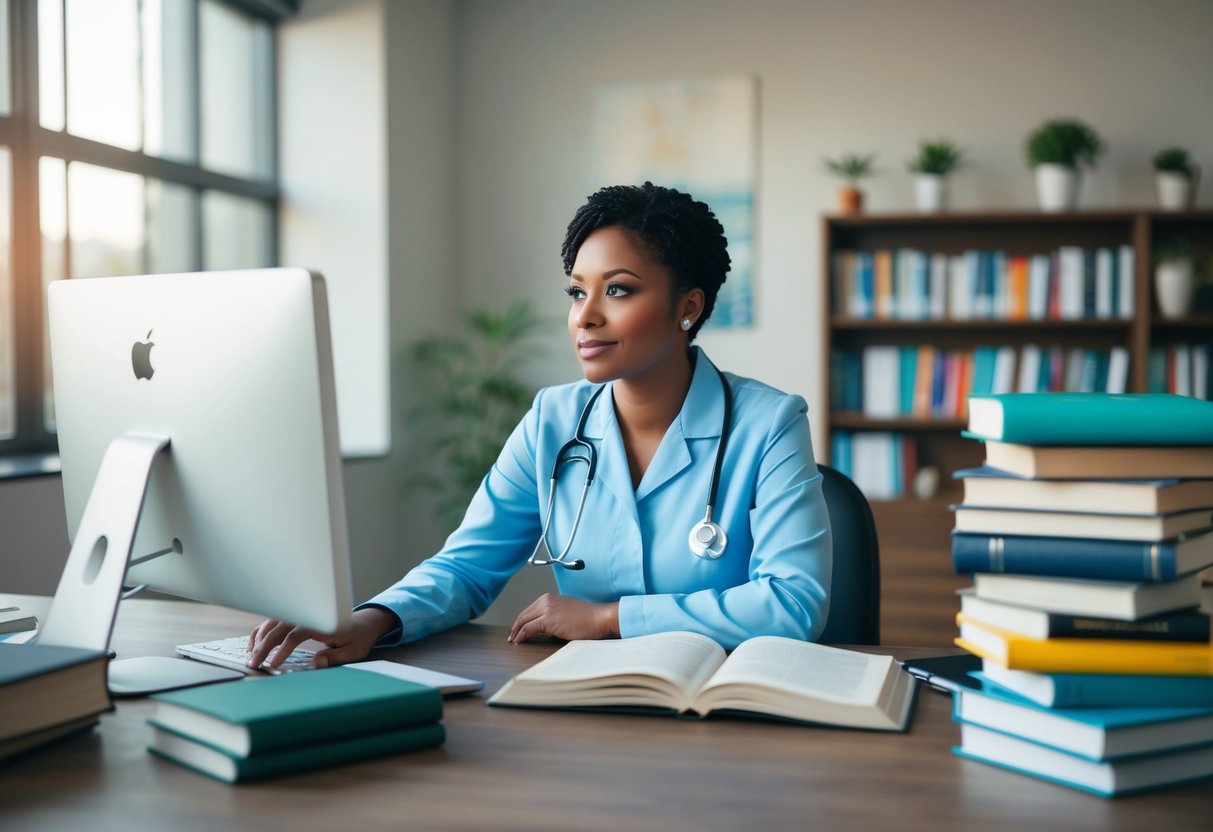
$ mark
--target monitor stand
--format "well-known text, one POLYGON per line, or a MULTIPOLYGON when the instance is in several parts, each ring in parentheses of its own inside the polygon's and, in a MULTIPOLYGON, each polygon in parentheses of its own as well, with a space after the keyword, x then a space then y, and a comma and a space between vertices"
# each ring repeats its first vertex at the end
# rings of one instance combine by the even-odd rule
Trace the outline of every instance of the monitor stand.
MULTIPOLYGON (((108 652, 115 618, 146 493, 151 467, 158 454, 169 449, 170 439, 166 436, 128 432, 114 439, 107 448, 100 465, 64 569, 44 622, 34 640, 39 644, 65 646, 108 652)), ((242 677, 241 672, 207 666, 198 662, 161 656, 110 661, 108 675, 110 692, 116 696, 131 696, 242 677)))

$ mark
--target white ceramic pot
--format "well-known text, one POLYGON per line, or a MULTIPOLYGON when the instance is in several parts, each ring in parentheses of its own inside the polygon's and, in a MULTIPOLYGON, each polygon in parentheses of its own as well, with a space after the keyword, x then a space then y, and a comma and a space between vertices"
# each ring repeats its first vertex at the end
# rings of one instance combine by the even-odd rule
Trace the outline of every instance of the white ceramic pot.
POLYGON ((1191 207, 1193 203, 1194 190, 1192 180, 1183 174, 1167 171, 1157 171, 1155 177, 1159 206, 1166 210, 1184 210, 1191 207))
POLYGON ((1163 261, 1156 265, 1154 275, 1155 292, 1159 310, 1162 316, 1169 319, 1182 318, 1189 314, 1192 306, 1194 290, 1194 274, 1193 263, 1191 259, 1163 261))
POLYGON ((1077 206, 1079 183, 1079 174, 1076 168, 1058 164, 1040 164, 1035 169, 1035 174, 1038 199, 1041 210, 1048 212, 1057 212, 1074 210, 1077 206))
POLYGON ((918 210, 925 213, 939 212, 947 208, 947 180, 945 176, 938 174, 918 173, 915 177, 915 197, 918 210))

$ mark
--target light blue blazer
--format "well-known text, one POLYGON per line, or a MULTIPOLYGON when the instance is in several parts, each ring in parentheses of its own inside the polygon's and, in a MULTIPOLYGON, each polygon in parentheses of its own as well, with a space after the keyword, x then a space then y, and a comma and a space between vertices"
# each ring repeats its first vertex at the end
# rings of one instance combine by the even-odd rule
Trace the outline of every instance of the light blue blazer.
MULTIPOLYGON (((832 561, 831 535, 820 475, 814 461, 805 401, 750 379, 726 373, 734 398, 733 425, 725 449, 714 518, 727 532, 728 548, 718 560, 696 557, 688 546, 688 532, 704 515, 722 425, 724 398, 716 369, 699 349, 685 404, 664 437, 638 488, 634 489, 610 391, 598 398, 587 420, 585 436, 598 450, 598 468, 568 560, 583 559, 584 570, 553 569, 560 593, 594 602, 618 601, 621 637, 679 630, 705 633, 729 649, 756 635, 778 635, 812 641, 822 632, 828 611, 832 561)), ((550 477, 556 454, 571 435, 596 385, 583 381, 541 390, 472 500, 461 525, 439 552, 410 571, 403 579, 362 606, 382 606, 398 616, 404 627, 384 637, 381 646, 411 641, 464 622, 483 613, 533 551, 546 515, 550 477)), ((549 539, 555 556, 566 544, 585 478, 586 464, 562 465, 549 539)))

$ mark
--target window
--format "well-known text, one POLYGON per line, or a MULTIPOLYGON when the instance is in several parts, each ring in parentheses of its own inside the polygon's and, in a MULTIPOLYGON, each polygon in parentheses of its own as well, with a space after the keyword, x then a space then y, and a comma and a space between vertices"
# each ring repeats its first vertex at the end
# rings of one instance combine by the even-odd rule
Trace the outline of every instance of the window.
POLYGON ((277 257, 276 221, 279 197, 274 150, 274 24, 296 10, 294 0, 0 0, 0 456, 55 451, 53 398, 45 304, 46 285, 56 279, 274 265, 277 257))

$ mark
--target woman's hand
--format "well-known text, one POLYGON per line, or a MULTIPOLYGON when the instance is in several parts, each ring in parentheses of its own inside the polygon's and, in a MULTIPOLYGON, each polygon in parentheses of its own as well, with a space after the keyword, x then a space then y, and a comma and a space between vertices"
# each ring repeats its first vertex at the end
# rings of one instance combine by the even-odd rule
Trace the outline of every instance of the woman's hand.
POLYGON ((545 593, 520 613, 511 628, 508 640, 515 643, 521 643, 536 635, 547 635, 566 640, 618 638, 618 603, 592 603, 561 595, 545 593))
POLYGON ((367 656, 379 638, 399 625, 396 617, 385 610, 377 608, 367 608, 353 612, 349 626, 335 634, 325 634, 274 620, 265 621, 250 633, 247 649, 250 653, 247 665, 251 668, 260 668, 264 662, 271 667, 278 667, 300 643, 311 638, 322 642, 328 646, 316 652, 312 662, 313 668, 324 668, 361 660, 367 656))

